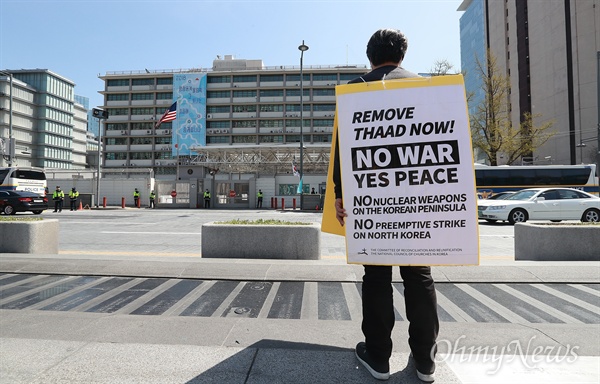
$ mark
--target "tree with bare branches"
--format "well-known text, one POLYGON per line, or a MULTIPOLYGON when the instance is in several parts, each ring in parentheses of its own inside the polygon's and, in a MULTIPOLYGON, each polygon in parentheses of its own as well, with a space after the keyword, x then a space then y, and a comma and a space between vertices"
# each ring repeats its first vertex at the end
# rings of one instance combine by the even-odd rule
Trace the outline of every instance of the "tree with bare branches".
POLYGON ((530 156, 533 151, 548 141, 556 133, 550 130, 554 122, 546 122, 540 125, 535 125, 533 121, 541 116, 528 113, 523 114, 520 125, 516 126, 512 124, 510 111, 509 98, 510 84, 508 76, 502 73, 497 64, 495 57, 488 51, 486 65, 477 59, 477 72, 481 79, 485 93, 485 99, 476 106, 475 111, 470 117, 472 140, 473 146, 480 149, 486 156, 490 165, 498 165, 498 155, 503 155, 508 165, 521 158, 530 156))

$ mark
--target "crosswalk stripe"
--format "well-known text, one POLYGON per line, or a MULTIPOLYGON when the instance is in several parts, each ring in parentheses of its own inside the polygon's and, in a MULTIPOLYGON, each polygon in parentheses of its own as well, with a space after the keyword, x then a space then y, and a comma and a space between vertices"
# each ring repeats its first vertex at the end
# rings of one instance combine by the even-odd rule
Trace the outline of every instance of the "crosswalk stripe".
POLYGON ((549 314, 566 323, 584 324, 583 322, 566 314, 563 312, 542 302, 511 287, 505 284, 492 284, 507 293, 516 297, 533 305, 539 309, 549 314))
POLYGON ((267 318, 269 313, 269 311, 274 301, 277 294, 278 289, 279 291, 280 282, 274 282, 269 293, 266 298, 260 311, 257 317, 258 318, 267 318))
POLYGON ((178 316, 201 296, 209 289, 213 286, 216 281, 205 281, 189 293, 170 308, 165 311, 162 315, 169 316, 178 316))
POLYGON ((9 296, 9 297, 0 300, 0 305, 1 305, 22 299, 32 294, 38 293, 43 291, 48 290, 66 283, 71 282, 79 278, 79 276, 67 276, 51 283, 43 285, 42 286, 27 290, 21 293, 9 296))
POLYGON ((173 286, 181 280, 177 279, 169 279, 156 287, 150 290, 146 293, 142 295, 126 305, 116 310, 113 314, 128 314, 132 312, 147 302, 173 286))
POLYGON ((599 298, 600 298, 600 291, 580 284, 566 284, 569 286, 579 290, 590 294, 599 298))
POLYGON ((84 290, 95 286, 104 282, 110 278, 102 277, 83 285, 74 288, 52 297, 46 300, 43 300, 37 303, 27 307, 27 309, 34 310, 39 309, 48 305, 50 305, 59 301, 74 294, 76 294, 84 290))
POLYGON ((458 322, 477 322, 473 318, 464 311, 450 300, 443 294, 440 291, 436 291, 437 300, 439 305, 452 317, 458 322))
POLYGON ((570 303, 578 306, 585 309, 597 314, 599 313, 599 308, 582 300, 579 299, 543 284, 538 284, 540 285, 535 285, 535 287, 546 292, 558 297, 570 303))
POLYGON ((494 311, 507 320, 512 323, 529 323, 531 322, 524 318, 485 295, 481 293, 472 287, 466 284, 454 284, 461 290, 477 300, 494 311))
POLYGON ((301 314, 301 319, 312 320, 318 320, 318 282, 306 282, 304 285, 304 289, 302 301, 301 314))
POLYGON ((233 301, 235 298, 241 291, 247 283, 245 282, 239 282, 229 295, 225 298, 221 304, 214 312, 211 316, 212 317, 222 317, 224 312, 229 306, 233 301))
POLYGON ((353 283, 346 283, 341 285, 344 292, 344 296, 346 300, 347 306, 352 320, 360 320, 362 317, 362 300, 360 295, 355 284, 353 283))

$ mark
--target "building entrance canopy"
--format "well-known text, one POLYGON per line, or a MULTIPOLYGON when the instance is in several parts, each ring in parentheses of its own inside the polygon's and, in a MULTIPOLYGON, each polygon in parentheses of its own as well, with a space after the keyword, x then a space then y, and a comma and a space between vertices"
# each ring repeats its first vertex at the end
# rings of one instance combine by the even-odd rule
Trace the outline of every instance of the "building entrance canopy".
MULTIPOLYGON (((261 145, 260 147, 238 146, 215 146, 192 149, 197 155, 179 159, 181 164, 190 165, 200 165, 212 169, 218 169, 229 172, 254 173, 284 173, 291 172, 293 165, 300 165, 300 150, 299 146, 284 145, 272 146, 261 145)), ((303 158, 304 174, 326 174, 328 167, 331 148, 329 143, 326 145, 306 145, 303 151, 303 158)))

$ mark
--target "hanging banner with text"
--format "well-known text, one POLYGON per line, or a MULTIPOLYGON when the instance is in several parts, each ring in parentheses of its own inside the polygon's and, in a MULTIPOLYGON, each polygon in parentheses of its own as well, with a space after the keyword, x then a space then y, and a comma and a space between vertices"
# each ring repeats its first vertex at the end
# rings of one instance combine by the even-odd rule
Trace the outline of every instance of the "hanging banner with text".
POLYGON ((462 75, 427 78, 413 78, 337 86, 337 119, 344 207, 348 215, 345 223, 348 263, 383 265, 478 265, 479 254, 477 209, 474 167, 464 86, 462 75))
POLYGON ((172 133, 174 146, 172 148, 172 157, 193 155, 193 149, 206 146, 206 95, 207 73, 179 73, 174 75, 173 80, 173 101, 178 101, 176 125, 174 123, 172 133))

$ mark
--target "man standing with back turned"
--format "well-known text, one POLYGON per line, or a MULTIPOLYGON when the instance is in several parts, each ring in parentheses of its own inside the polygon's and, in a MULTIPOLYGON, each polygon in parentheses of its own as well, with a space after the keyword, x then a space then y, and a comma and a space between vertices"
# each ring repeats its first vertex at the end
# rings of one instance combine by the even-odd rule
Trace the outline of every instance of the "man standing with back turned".
MULTIPOLYGON (((393 303, 392 266, 384 266, 364 265, 365 273, 363 277, 362 292, 363 317, 362 326, 365 342, 359 342, 356 347, 356 356, 374 378, 387 381, 390 375, 389 361, 392 351, 392 342, 391 335, 395 320, 393 303)), ((403 281, 407 320, 409 321, 409 344, 419 380, 433 383, 435 367, 433 359, 437 350, 436 341, 439 329, 436 294, 430 267, 401 266, 400 271, 403 281)), ((349 82, 354 83, 403 78, 419 77, 417 74, 407 71, 400 67, 407 48, 407 40, 400 31, 393 29, 381 29, 373 34, 368 43, 366 53, 372 68, 369 73, 349 82)), ((335 198, 336 217, 342 226, 347 215, 343 207, 339 149, 339 142, 336 140, 335 147, 333 178, 335 189, 335 198)))

